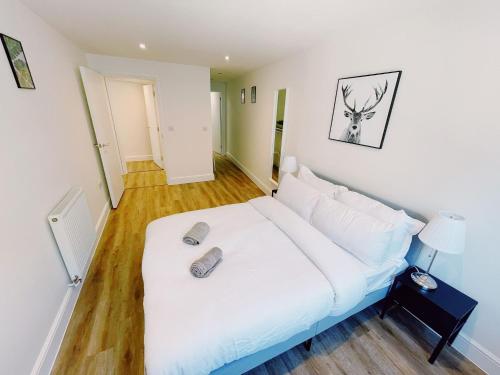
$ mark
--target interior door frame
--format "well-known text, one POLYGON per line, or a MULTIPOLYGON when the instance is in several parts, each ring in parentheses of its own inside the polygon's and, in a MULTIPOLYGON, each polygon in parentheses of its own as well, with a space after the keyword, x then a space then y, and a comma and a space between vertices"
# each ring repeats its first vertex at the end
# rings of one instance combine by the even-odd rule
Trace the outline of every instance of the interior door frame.
MULTIPOLYGON (((224 93, 220 91, 210 91, 210 96, 212 93, 217 94, 218 94, 219 100, 218 106, 219 116, 219 128, 220 146, 220 150, 216 151, 217 150, 212 150, 220 154, 225 154, 225 144, 223 116, 223 99, 224 93)), ((213 137, 213 132, 212 135, 213 137)), ((212 142, 213 144, 213 139, 212 142)))
POLYGON ((221 119, 221 147, 223 155, 227 153, 227 127, 228 129, 227 122, 227 82, 213 81, 211 79, 210 93, 215 92, 219 93, 221 97, 220 115, 221 119))
MULTIPOLYGON (((159 128, 160 151, 163 163, 163 168, 166 173, 166 154, 164 142, 164 132, 162 127, 161 114, 158 97, 160 96, 160 91, 158 81, 156 77, 146 76, 141 76, 130 74, 119 75, 109 74, 103 74, 108 92, 108 101, 109 99, 109 90, 107 84, 108 80, 113 80, 133 82, 143 85, 153 85, 155 109, 159 128)), ((122 167, 122 173, 127 174, 128 172, 126 162, 123 157, 121 152, 119 149, 119 155, 122 167)), ((113 117, 113 130, 117 144, 118 146, 118 138, 116 128, 116 124, 113 117)), ((112 107, 111 112, 112 114, 112 107)))
POLYGON ((154 82, 143 85, 143 94, 146 101, 146 116, 148 120, 147 128, 152 151, 152 157, 154 162, 163 169, 164 169, 162 146, 161 145, 161 136, 159 124, 159 119, 158 106, 156 100, 156 88, 154 82), (151 87, 152 102, 154 113, 152 114, 148 114, 148 106, 146 98, 147 94, 145 93, 147 92, 146 88, 148 88, 151 87), (151 136, 151 128, 149 120, 150 115, 154 116, 155 124, 154 132, 155 134, 155 141, 151 136), (158 151, 160 160, 155 159, 155 155, 153 143, 157 142, 158 151))
MULTIPOLYGON (((269 181, 276 187, 278 187, 278 183, 272 178, 274 155, 274 149, 276 126, 276 121, 278 102, 279 90, 286 90, 285 103, 284 116, 283 120, 282 137, 280 153, 280 167, 283 160, 286 147, 287 136, 288 130, 288 115, 289 95, 290 91, 288 87, 283 87, 274 90, 274 102, 271 132, 270 159, 270 170, 269 181)), ((278 178, 279 180, 279 173, 278 178)))

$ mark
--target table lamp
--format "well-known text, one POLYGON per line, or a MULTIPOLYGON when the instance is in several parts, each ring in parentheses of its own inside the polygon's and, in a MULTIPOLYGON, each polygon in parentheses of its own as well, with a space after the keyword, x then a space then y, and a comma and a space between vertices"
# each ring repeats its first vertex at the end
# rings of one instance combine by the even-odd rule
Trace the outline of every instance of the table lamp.
POLYGON ((412 280, 423 289, 432 290, 437 288, 437 282, 428 274, 433 263, 438 251, 451 254, 458 254, 464 252, 466 225, 464 217, 447 211, 441 211, 435 215, 418 235, 419 239, 426 245, 435 250, 426 272, 413 272, 411 275, 412 280))

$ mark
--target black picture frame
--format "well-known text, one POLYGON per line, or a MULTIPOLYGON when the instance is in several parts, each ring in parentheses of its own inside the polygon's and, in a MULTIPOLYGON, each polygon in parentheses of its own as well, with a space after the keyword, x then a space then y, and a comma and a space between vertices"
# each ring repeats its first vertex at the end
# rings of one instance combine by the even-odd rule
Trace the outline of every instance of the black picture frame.
POLYGON ((241 104, 245 104, 246 100, 246 96, 245 89, 244 87, 242 90, 241 88, 240 95, 240 102, 241 104))
POLYGON ((7 35, 0 33, 0 38, 6 54, 18 88, 25 89, 34 89, 36 88, 34 83, 24 50, 20 41, 7 35), (17 54, 14 55, 14 49, 18 49, 17 54), (17 59, 19 62, 16 67, 17 59))
POLYGON ((385 139, 389 122, 393 107, 402 74, 402 70, 395 70, 391 71, 354 76, 339 78, 337 81, 337 86, 335 94, 334 102, 330 125, 328 137, 329 139, 334 141, 362 146, 370 148, 378 149, 382 149, 385 139), (355 143, 333 137, 332 136, 332 129, 334 125, 334 120, 335 112, 337 104, 337 99, 340 85, 342 80, 351 80, 359 78, 373 77, 378 76, 388 75, 389 74, 397 74, 394 84, 392 92, 392 97, 390 98, 390 102, 382 134, 381 135, 380 142, 379 146, 374 146, 366 144, 359 143, 355 143))
POLYGON ((252 86, 251 89, 251 103, 256 103, 256 86, 252 86))

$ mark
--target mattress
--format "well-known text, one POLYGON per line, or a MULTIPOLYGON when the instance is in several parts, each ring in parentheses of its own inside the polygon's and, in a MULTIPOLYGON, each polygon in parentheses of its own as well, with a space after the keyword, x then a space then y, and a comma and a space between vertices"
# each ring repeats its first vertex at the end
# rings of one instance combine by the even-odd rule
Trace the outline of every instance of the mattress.
POLYGON ((286 340, 329 315, 341 314, 356 305, 366 294, 366 278, 356 259, 330 241, 288 208, 272 198, 262 197, 247 203, 232 205, 169 216, 155 221, 148 226, 143 262, 145 330, 145 364, 148 375, 163 374, 205 374, 228 363, 286 340), (190 263, 213 246, 219 246, 224 251, 224 259, 207 279, 195 279, 189 272, 190 263), (196 221, 206 221, 211 227, 209 235, 200 246, 190 246, 182 243, 182 236, 196 221))

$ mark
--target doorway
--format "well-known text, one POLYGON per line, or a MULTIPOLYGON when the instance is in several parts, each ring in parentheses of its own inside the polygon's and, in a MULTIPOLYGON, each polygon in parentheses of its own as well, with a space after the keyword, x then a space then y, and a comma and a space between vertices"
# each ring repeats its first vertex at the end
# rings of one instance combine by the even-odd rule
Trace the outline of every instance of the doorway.
POLYGON ((285 142, 285 136, 287 128, 286 122, 287 96, 287 89, 280 89, 275 92, 274 101, 274 111, 271 141, 272 146, 271 155, 271 181, 277 185, 279 181, 279 177, 280 165, 283 157, 283 153, 285 142))
POLYGON ((213 151, 219 154, 223 154, 223 146, 222 123, 222 96, 220 92, 210 92, 211 102, 211 115, 212 133, 212 137, 213 151))
MULTIPOLYGON (((226 154, 226 135, 227 131, 226 120, 226 115, 227 111, 226 100, 227 84, 224 82, 215 80, 211 80, 210 85, 211 120, 212 130, 212 149, 215 154, 214 157, 226 154)), ((214 172, 215 170, 215 162, 214 164, 214 172)))
POLYGON ((156 90, 154 81, 123 77, 118 78, 106 77, 106 84, 110 106, 118 147, 125 189, 166 185, 166 173, 164 169, 164 161, 160 132, 159 119, 156 100, 156 90))

